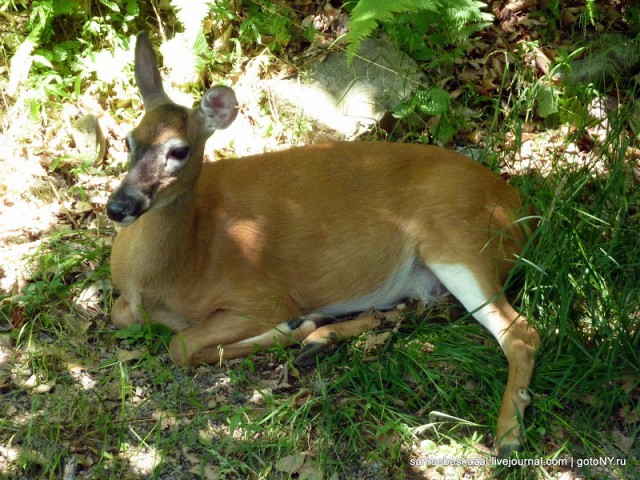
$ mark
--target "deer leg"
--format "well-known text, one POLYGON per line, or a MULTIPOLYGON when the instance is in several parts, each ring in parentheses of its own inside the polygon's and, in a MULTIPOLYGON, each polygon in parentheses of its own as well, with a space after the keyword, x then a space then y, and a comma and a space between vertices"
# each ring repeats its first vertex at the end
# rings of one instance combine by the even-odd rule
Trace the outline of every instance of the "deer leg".
POLYGON ((120 296, 113 305, 111 312, 111 320, 117 328, 121 329, 136 323, 143 323, 143 318, 140 311, 128 300, 124 296, 120 296))
POLYGON ((274 319, 267 320, 263 317, 259 320, 250 316, 228 311, 217 313, 209 318, 183 330, 174 336, 169 347, 170 356, 179 365, 215 364, 223 358, 230 359, 251 354, 258 348, 268 348, 278 344, 286 346, 295 343, 299 343, 322 323, 321 319, 327 317, 311 314, 288 321, 281 321, 274 319), (278 325, 272 328, 273 323, 278 325))
POLYGON ((378 326, 380 322, 380 315, 373 311, 362 313, 355 319, 344 321, 337 321, 335 317, 322 314, 309 314, 282 324, 259 335, 231 344, 220 347, 219 351, 227 359, 245 356, 255 351, 257 347, 269 347, 278 343, 282 345, 288 345, 302 341, 304 347, 302 351, 296 358, 294 362, 297 366, 308 366, 314 363, 316 356, 325 350, 330 346, 343 339, 355 337, 378 326))
POLYGON ((168 327, 175 332, 185 328, 189 325, 182 317, 165 309, 155 308, 145 312, 139 297, 135 300, 131 301, 122 294, 115 302, 112 309, 111 316, 112 321, 117 328, 121 329, 137 323, 143 324, 146 322, 162 324, 168 327))
POLYGON ((502 348, 509 362, 509 374, 498 417, 495 445, 499 456, 506 456, 521 445, 519 421, 523 416, 524 410, 531 402, 528 388, 534 368, 534 358, 537 347, 540 343, 540 337, 536 330, 529 326, 526 319, 518 315, 508 303, 504 300, 502 305, 498 306, 489 305, 489 309, 496 307, 494 315, 498 317, 497 322, 505 326, 502 336, 499 340, 502 348))
MULTIPOLYGON (((297 366, 308 366, 313 365, 318 354, 325 351, 330 346, 345 338, 352 338, 357 336, 376 327, 380 324, 380 313, 373 311, 368 311, 360 315, 355 319, 319 326, 303 339, 304 348, 296 358, 294 362, 297 366)), ((331 317, 335 322, 335 318, 331 317)))
POLYGON ((509 374, 498 417, 495 446, 500 456, 504 456, 521 445, 519 418, 523 417, 525 407, 529 405, 531 401, 528 389, 534 367, 534 357, 540 338, 536 330, 528 324, 527 320, 514 310, 497 287, 489 288, 496 281, 485 277, 481 283, 471 271, 462 265, 432 264, 428 266, 446 287, 482 325, 486 327, 498 341, 509 363, 509 374), (494 290, 491 296, 483 292, 488 290, 494 290))
MULTIPOLYGON (((257 348, 268 348, 279 344, 284 346, 302 342, 305 346, 301 354, 296 358, 295 363, 300 366, 310 365, 318 354, 341 339, 354 337, 377 326, 380 320, 376 312, 368 312, 352 320, 337 323, 334 317, 321 314, 308 314, 261 331, 256 326, 260 325, 254 319, 229 312, 221 312, 205 322, 201 322, 180 332, 174 336, 169 347, 170 355, 178 365, 214 364, 223 359, 230 359, 248 355, 255 352, 257 348), (225 331, 225 324, 233 325, 234 329, 225 335, 213 335, 213 332, 225 331), (251 337, 238 339, 240 335, 245 336, 248 332, 252 333, 251 337)), ((263 320, 262 327, 266 324, 263 320)))

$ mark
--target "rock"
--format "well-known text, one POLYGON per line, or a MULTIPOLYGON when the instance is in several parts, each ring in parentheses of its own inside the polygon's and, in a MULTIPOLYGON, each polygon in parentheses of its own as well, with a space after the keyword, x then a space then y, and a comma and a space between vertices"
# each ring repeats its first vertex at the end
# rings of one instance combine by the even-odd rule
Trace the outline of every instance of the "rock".
POLYGON ((92 114, 87 114, 79 118, 72 123, 73 128, 71 131, 79 157, 83 160, 99 163, 104 158, 106 151, 106 138, 101 128, 97 117, 92 114))
POLYGON ((572 62, 571 69, 567 72, 561 72, 556 75, 557 80, 570 84, 585 84, 608 85, 614 80, 627 79, 636 74, 640 68, 640 39, 631 39, 620 34, 608 34, 600 39, 589 48, 584 58, 572 62))
POLYGON ((310 134, 306 141, 353 139, 370 129, 386 115, 390 110, 413 92, 421 81, 421 75, 415 62, 390 44, 380 39, 369 39, 364 41, 357 57, 349 65, 345 51, 330 53, 324 61, 313 64, 296 79, 274 80, 266 81, 268 90, 278 100, 288 105, 291 115, 285 116, 294 118, 304 116, 310 124, 310 134))

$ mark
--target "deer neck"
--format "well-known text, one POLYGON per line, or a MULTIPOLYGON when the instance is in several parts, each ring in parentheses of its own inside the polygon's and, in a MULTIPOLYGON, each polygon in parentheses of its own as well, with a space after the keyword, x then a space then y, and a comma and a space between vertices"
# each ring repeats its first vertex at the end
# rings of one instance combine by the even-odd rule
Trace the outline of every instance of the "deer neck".
POLYGON ((156 210, 151 210, 142 215, 132 227, 137 226, 137 240, 141 242, 140 247, 132 249, 142 258, 136 259, 141 281, 144 285, 149 285, 155 282, 166 283, 179 277, 181 273, 189 270, 193 257, 193 250, 195 206, 195 193, 191 191, 184 194, 171 203, 156 210))

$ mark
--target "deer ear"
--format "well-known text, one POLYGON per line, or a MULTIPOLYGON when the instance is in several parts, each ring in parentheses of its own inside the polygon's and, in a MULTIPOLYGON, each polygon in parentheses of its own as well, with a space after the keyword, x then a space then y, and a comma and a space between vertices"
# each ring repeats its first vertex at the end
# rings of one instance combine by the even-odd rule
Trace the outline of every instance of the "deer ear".
POLYGON ((135 64, 134 68, 136 83, 141 93, 145 110, 148 110, 162 103, 167 103, 171 102, 163 89, 161 76, 157 66, 157 60, 154 52, 146 32, 142 32, 137 35, 135 51, 135 64))
POLYGON ((204 119, 204 125, 206 129, 212 132, 218 129, 226 129, 235 119, 238 112, 238 103, 234 91, 230 88, 222 85, 218 85, 206 91, 201 101, 200 109, 200 113, 204 119))

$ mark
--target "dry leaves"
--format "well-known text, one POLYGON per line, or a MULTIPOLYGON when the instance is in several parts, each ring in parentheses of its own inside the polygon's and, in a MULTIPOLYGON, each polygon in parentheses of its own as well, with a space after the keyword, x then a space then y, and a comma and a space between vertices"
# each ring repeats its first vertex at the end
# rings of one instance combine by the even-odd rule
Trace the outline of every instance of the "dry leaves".
POLYGON ((307 454, 295 454, 293 455, 285 456, 276 462, 274 469, 279 472, 286 473, 290 475, 296 475, 296 478, 303 480, 322 480, 323 476, 322 472, 312 459, 307 454))

